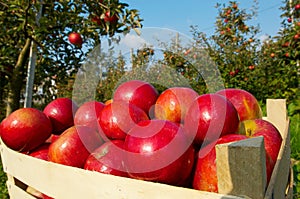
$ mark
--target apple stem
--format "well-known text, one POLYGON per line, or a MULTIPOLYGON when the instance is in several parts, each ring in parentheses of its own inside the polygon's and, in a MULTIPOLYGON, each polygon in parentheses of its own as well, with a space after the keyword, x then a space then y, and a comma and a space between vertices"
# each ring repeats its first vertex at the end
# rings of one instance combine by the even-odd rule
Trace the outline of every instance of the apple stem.
POLYGON ((247 129, 246 134, 246 136, 251 136, 252 134, 252 133, 251 129, 247 129))

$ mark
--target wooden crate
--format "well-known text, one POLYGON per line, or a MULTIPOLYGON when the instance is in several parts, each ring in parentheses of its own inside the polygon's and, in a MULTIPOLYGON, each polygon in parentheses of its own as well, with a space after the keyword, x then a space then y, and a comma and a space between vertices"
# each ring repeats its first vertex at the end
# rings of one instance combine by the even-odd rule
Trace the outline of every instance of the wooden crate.
MULTIPOLYGON (((219 184, 223 183, 220 193, 212 193, 162 184, 114 176, 67 166, 57 164, 41 160, 19 153, 8 148, 1 141, 1 154, 4 170, 7 174, 8 178, 7 185, 9 193, 11 199, 35 199, 32 195, 28 194, 25 190, 27 186, 33 187, 38 190, 48 195, 58 199, 80 199, 84 198, 95 199, 164 199, 184 199, 182 198, 197 199, 201 198, 210 199, 239 199, 251 196, 251 192, 257 192, 260 198, 270 199, 277 198, 292 198, 292 178, 290 170, 290 147, 289 120, 286 114, 286 104, 285 100, 275 100, 271 99, 267 101, 267 117, 264 118, 273 123, 279 130, 283 138, 282 146, 268 187, 264 188, 257 188, 257 185, 265 183, 265 178, 263 174, 253 179, 249 183, 249 175, 243 176, 244 175, 234 176, 235 173, 226 172, 231 178, 222 179, 222 175, 218 172, 219 180, 219 184), (227 186, 235 185, 239 182, 239 189, 233 188, 231 192, 223 188, 227 186), (236 190, 240 191, 238 194, 236 190)), ((249 158, 249 163, 256 167, 261 167, 258 161, 254 161, 249 158)), ((223 148, 227 146, 217 148, 219 155, 223 148)), ((218 162, 227 160, 219 157, 218 162)), ((262 142, 258 138, 257 143, 262 142)))

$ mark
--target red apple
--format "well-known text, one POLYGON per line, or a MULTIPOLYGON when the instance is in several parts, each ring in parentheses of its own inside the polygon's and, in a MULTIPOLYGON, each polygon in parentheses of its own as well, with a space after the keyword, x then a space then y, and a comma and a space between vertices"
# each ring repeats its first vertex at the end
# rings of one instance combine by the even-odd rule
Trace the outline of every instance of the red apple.
POLYGON ((92 17, 91 21, 95 23, 97 23, 97 25, 102 25, 102 21, 100 17, 96 16, 92 17))
POLYGON ((262 136, 264 137, 264 141, 266 154, 267 168, 266 166, 267 172, 267 181, 269 182, 272 172, 277 160, 278 153, 279 153, 282 141, 282 138, 279 132, 275 126, 271 123, 265 120, 261 119, 255 119, 253 120, 246 120, 242 122, 240 126, 239 133, 242 134, 252 137, 262 136))
POLYGON ((86 126, 72 126, 63 132, 56 141, 50 144, 48 156, 49 157, 49 161, 65 165, 76 167, 83 168, 84 164, 90 153, 104 143, 98 132, 91 128, 86 126))
POLYGON ((300 4, 296 4, 295 6, 295 10, 299 10, 300 8, 300 4))
POLYGON ((143 110, 136 106, 123 101, 114 101, 104 107, 100 113, 98 119, 98 121, 100 129, 99 131, 104 133, 109 139, 125 139, 126 136, 128 131, 139 122, 143 120, 147 120, 149 119, 147 115, 143 110))
POLYGON ((185 117, 184 121, 184 127, 185 131, 189 136, 190 138, 194 139, 194 142, 196 145, 205 144, 216 141, 218 138, 227 134, 234 133, 238 131, 239 121, 238 114, 231 102, 224 97, 220 95, 214 94, 203 94, 196 98, 188 110, 185 117))
POLYGON ((197 92, 190 88, 186 87, 173 87, 167 89, 160 94, 156 101, 155 108, 155 118, 159 119, 168 120, 174 122, 179 123, 184 121, 184 118, 188 109, 191 104, 199 95, 197 92))
POLYGON ((26 152, 34 149, 46 141, 50 136, 52 131, 52 127, 51 122, 47 116, 41 111, 37 109, 33 108, 21 108, 11 113, 11 114, 1 122, 0 127, 0 134, 1 138, 6 145, 12 149, 17 151, 26 152))
POLYGON ((271 53, 270 56, 272 58, 274 58, 275 57, 275 53, 271 53))
POLYGON ((42 194, 42 199, 55 199, 51 197, 44 194, 42 194))
POLYGON ((218 139, 217 143, 212 143, 200 149, 196 162, 196 166, 193 181, 193 188, 198 190, 212 192, 218 192, 218 183, 216 165, 216 154, 215 145, 218 144, 227 143, 240 140, 247 139, 247 136, 243 135, 235 134, 228 134, 218 139))
POLYGON ((290 42, 289 41, 285 42, 282 46, 283 47, 289 47, 290 46, 290 42))
POLYGON ((58 139, 60 135, 58 135, 52 134, 46 142, 51 143, 52 143, 58 139))
POLYGON ((235 76, 236 75, 235 71, 230 71, 229 74, 231 76, 235 76))
POLYGON ((101 102, 93 101, 89 101, 84 103, 79 107, 74 116, 74 124, 77 125, 82 125, 90 127, 96 130, 98 130, 98 123, 97 119, 101 111, 105 105, 101 102))
POLYGON ((285 52, 285 56, 288 57, 291 55, 287 52, 286 54, 285 52))
POLYGON ((251 70, 254 70, 255 68, 255 66, 253 65, 251 65, 247 67, 251 70))
POLYGON ((81 34, 74 32, 73 32, 69 34, 68 38, 71 44, 72 44, 76 45, 81 46, 83 42, 81 35, 81 34))
POLYGON ((125 82, 118 86, 114 93, 113 97, 113 101, 117 101, 119 100, 124 101, 137 106, 143 110, 149 115, 151 115, 150 110, 150 109, 155 103, 158 97, 158 92, 155 88, 154 86, 147 82, 139 80, 132 80, 125 82))
POLYGON ((113 140, 105 143, 91 153, 87 159, 84 166, 84 169, 93 171, 97 171, 102 173, 114 175, 119 176, 127 177, 128 175, 124 167, 124 162, 123 158, 125 157, 124 145, 124 141, 122 140, 113 140))
POLYGON ((247 91, 242 89, 232 88, 226 88, 228 89, 223 89, 216 92, 216 94, 218 94, 224 96, 233 104, 237 111, 239 116, 240 121, 251 119, 262 118, 262 113, 261 108, 257 100, 251 93, 247 91))
POLYGON ((75 114, 78 108, 76 104, 72 99, 68 98, 58 98, 48 103, 50 104, 47 104, 43 111, 50 119, 52 123, 53 129, 53 134, 60 134, 68 128, 74 125, 73 115, 75 114))
POLYGON ((104 20, 106 22, 114 24, 118 21, 118 16, 115 14, 112 15, 110 11, 107 11, 104 15, 103 21, 104 20))
POLYGON ((125 140, 124 147, 126 151, 125 166, 131 178, 164 183, 174 185, 182 185, 188 180, 193 168, 194 158, 194 148, 190 146, 192 141, 188 139, 182 128, 178 124, 165 120, 146 120, 140 122, 130 130, 125 140))
POLYGON ((30 156, 35 157, 39 159, 40 159, 48 161, 48 154, 50 143, 45 143, 41 145, 37 148, 29 153, 30 156))

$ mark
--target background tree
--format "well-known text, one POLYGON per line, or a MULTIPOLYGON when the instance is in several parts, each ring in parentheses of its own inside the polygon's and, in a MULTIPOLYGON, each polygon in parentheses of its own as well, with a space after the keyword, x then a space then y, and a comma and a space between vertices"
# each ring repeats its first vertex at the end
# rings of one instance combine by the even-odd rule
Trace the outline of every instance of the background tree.
POLYGON ((119 82, 119 81, 125 73, 126 68, 126 61, 123 55, 119 53, 117 57, 113 56, 114 52, 112 49, 111 52, 110 50, 106 56, 105 54, 106 64, 103 64, 104 68, 104 70, 102 70, 103 74, 99 84, 97 87, 97 100, 100 101, 104 102, 108 100, 112 99, 113 93, 119 82))
MULTIPOLYGON (((1 101, 1 108, 6 106, 6 115, 21 106, 21 101, 23 97, 25 80, 29 58, 30 47, 32 43, 36 44, 37 60, 34 91, 41 87, 43 91, 43 96, 36 96, 44 99, 46 103, 56 97, 65 93, 61 90, 70 82, 68 78, 74 76, 89 51, 99 44, 102 37, 111 37, 119 33, 126 33, 132 29, 141 28, 141 20, 137 10, 133 9, 128 9, 128 4, 122 3, 117 0, 74 0, 70 1, 60 0, 45 1, 31 0, 5 0, 0 2, 1 6, 0 15, 0 26, 2 27, 0 34, 0 42, 3 44, 0 50, 1 87, 0 91, 1 101), (79 32, 83 38, 83 46, 69 44, 68 35, 72 32, 79 32), (36 20, 39 11, 42 11, 40 20, 36 20)), ((4 117, 5 110, 2 108, 1 117, 4 117)))
POLYGON ((216 7, 218 10, 218 16, 216 17, 215 30, 214 34, 208 38, 203 32, 197 30, 196 26, 192 26, 192 32, 196 41, 201 44, 206 50, 219 71, 224 82, 225 87, 232 87, 245 89, 253 93, 256 93, 255 89, 256 73, 258 62, 259 46, 260 42, 256 35, 259 31, 259 27, 254 25, 249 25, 251 19, 256 16, 257 2, 253 0, 253 8, 248 11, 241 9, 236 1, 229 1, 228 5, 226 4, 217 4, 216 7))
POLYGON ((299 75, 300 69, 299 65, 300 53, 300 0, 290 1, 286 0, 281 8, 283 12, 281 16, 282 20, 281 24, 282 26, 277 35, 266 41, 263 45, 261 50, 262 52, 260 58, 261 71, 258 75, 262 85, 268 85, 268 90, 264 86, 260 91, 264 96, 268 96, 274 98, 286 98, 289 104, 300 100, 299 81, 299 75))
POLYGON ((163 52, 164 57, 162 63, 174 69, 183 78, 188 82, 188 86, 192 87, 195 91, 201 94, 208 92, 207 86, 205 80, 207 81, 209 79, 205 78, 203 73, 210 71, 213 72, 214 70, 213 66, 204 59, 209 58, 208 54, 203 50, 203 46, 195 40, 191 40, 191 43, 182 43, 181 39, 178 35, 169 43, 164 43, 162 44, 166 50, 163 52))

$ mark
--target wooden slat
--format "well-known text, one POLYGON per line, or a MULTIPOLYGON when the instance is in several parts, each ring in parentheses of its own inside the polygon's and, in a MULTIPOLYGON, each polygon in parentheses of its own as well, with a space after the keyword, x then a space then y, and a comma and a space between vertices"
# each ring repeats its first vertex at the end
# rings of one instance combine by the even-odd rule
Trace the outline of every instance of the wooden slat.
POLYGON ((19 187, 15 185, 12 181, 7 181, 7 186, 10 198, 11 199, 36 199, 36 198, 29 194, 25 191, 19 187))
POLYGON ((213 193, 205 192, 162 184, 143 181, 126 178, 103 174, 99 173, 57 164, 41 160, 25 155, 18 153, 3 146, 2 155, 3 161, 5 164, 6 172, 14 176, 28 185, 44 193, 57 199, 64 199, 68 198, 77 199, 87 198, 94 199, 148 199, 180 199, 184 198, 195 199, 203 198, 210 199, 239 199, 238 197, 213 193))
POLYGON ((288 185, 289 180, 290 162, 290 155, 291 151, 290 146, 289 118, 287 117, 286 100, 280 99, 267 99, 267 120, 273 123, 279 130, 281 134, 283 139, 280 151, 278 155, 277 161, 275 166, 273 172, 268 188, 265 195, 265 199, 280 199, 285 198, 286 194, 286 188, 288 185))
POLYGON ((251 138, 245 140, 229 143, 216 145, 216 163, 217 167, 218 187, 219 193, 226 194, 241 196, 246 196, 250 198, 263 199, 265 194, 267 180, 266 175, 266 167, 265 163, 266 161, 265 157, 264 140, 262 136, 259 137, 251 138))
POLYGON ((279 154, 278 155, 277 161, 275 165, 271 179, 267 190, 265 195, 265 199, 280 199, 285 198, 286 191, 285 191, 289 181, 290 161, 290 155, 291 151, 290 146, 290 140, 289 125, 287 125, 287 129, 285 130, 284 137, 279 154))
POLYGON ((266 104, 267 116, 267 120, 269 121, 278 129, 282 136, 283 137, 285 136, 287 128, 287 122, 288 118, 287 115, 286 100, 284 99, 267 99, 266 104))

